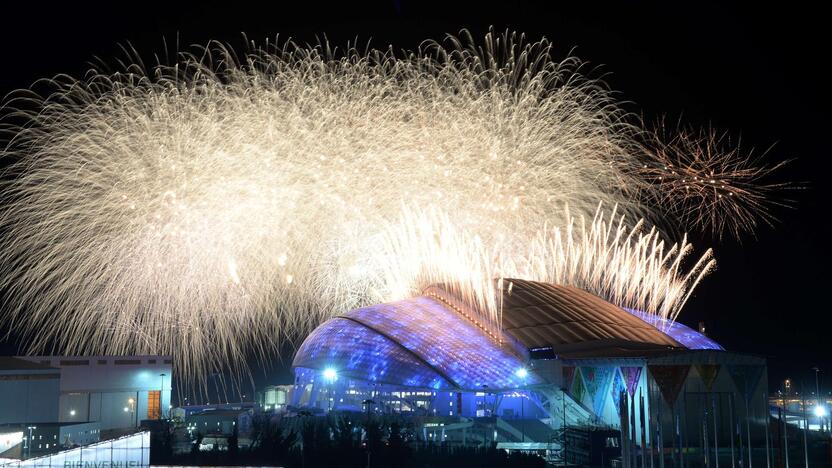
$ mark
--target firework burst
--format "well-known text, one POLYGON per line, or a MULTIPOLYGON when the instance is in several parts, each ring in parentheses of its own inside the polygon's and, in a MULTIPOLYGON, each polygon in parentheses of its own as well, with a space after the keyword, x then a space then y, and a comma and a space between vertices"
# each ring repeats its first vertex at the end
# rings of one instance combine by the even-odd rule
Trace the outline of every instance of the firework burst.
POLYGON ((657 204, 680 220, 685 228, 709 231, 717 237, 727 233, 738 239, 744 234, 754 233, 760 223, 772 225, 775 219, 770 209, 775 206, 787 206, 787 202, 778 198, 775 194, 790 186, 786 183, 769 182, 771 175, 783 167, 788 161, 767 165, 750 152, 743 152, 739 145, 732 145, 727 133, 719 134, 713 131, 691 131, 681 130, 671 133, 664 130, 649 135, 649 141, 645 147, 646 163, 641 167, 644 180, 654 186, 652 193, 657 204))
MULTIPOLYGON (((289 41, 250 49, 243 57, 218 43, 145 73, 139 64, 117 72, 95 72, 84 80, 56 77, 47 98, 24 93, 7 103, 8 117, 10 138, 2 155, 9 163, 2 216, 2 285, 9 308, 3 319, 28 341, 30 352, 95 353, 172 353, 183 375, 203 375, 242 361, 252 352, 265 356, 335 313, 416 292, 433 281, 457 282, 495 324, 500 316, 494 301, 494 278, 508 276, 580 285, 618 304, 673 318, 712 262, 709 252, 687 269, 680 263, 691 247, 686 241, 666 248, 658 232, 641 228, 651 180, 642 173, 643 149, 635 140, 639 132, 601 83, 582 77, 578 59, 552 60, 548 41, 525 44, 522 36, 489 34, 480 46, 468 36, 450 39, 447 47, 429 42, 413 53, 300 46, 289 41), (616 211, 606 219, 599 205, 616 211)), ((678 184, 668 186, 668 199, 679 193, 678 184)))
POLYGON ((379 299, 403 299, 418 294, 429 285, 441 283, 477 311, 485 312, 480 320, 490 328, 500 329, 500 278, 516 278, 574 286, 593 293, 623 307, 647 311, 663 318, 674 320, 698 283, 716 264, 709 249, 690 265, 684 261, 694 248, 686 239, 668 246, 654 227, 646 231, 643 219, 631 226, 625 215, 617 215, 615 208, 606 214, 600 206, 592 218, 574 217, 566 209, 560 218, 551 219, 549 225, 538 225, 538 231, 523 239, 524 245, 511 246, 512 239, 505 237, 484 240, 478 233, 460 231, 452 217, 436 209, 405 209, 403 219, 382 235, 379 245, 381 263, 362 269, 373 273, 365 276, 368 290, 381 292, 379 299))

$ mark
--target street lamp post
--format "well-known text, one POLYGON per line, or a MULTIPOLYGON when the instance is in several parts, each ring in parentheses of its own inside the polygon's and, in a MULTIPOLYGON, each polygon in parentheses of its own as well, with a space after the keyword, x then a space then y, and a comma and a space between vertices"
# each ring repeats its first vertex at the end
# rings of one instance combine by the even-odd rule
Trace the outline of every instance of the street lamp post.
POLYGON ((821 405, 819 386, 819 374, 820 370, 818 366, 811 368, 815 371, 816 381, 816 400, 815 413, 818 418, 818 420, 821 431, 823 431, 824 426, 823 422, 823 416, 825 413, 825 409, 821 405))
MULTIPOLYGON (((213 381, 215 389, 215 393, 217 396, 217 404, 221 403, 220 402, 220 396, 218 382, 220 375, 219 373, 213 373, 209 375, 210 379, 213 381)), ((210 393, 206 391, 207 402, 210 406, 210 393)))
MULTIPOLYGON (((482 405, 483 417, 489 417, 486 409, 487 401, 487 390, 488 386, 484 384, 482 385, 483 393, 483 401, 482 405)), ((488 426, 486 422, 483 422, 483 448, 487 447, 487 438, 488 426)))
POLYGON ((524 405, 526 389, 526 380, 528 376, 528 372, 525 368, 521 367, 515 372, 516 376, 520 378, 523 383, 522 387, 524 392, 520 394, 521 400, 521 442, 525 444, 525 428, 524 409, 524 405))
POLYGON ((367 467, 370 468, 371 456, 371 450, 372 450, 369 431, 370 431, 370 405, 375 404, 375 400, 369 398, 362 401, 366 409, 365 442, 367 450, 367 467))
POLYGON ((138 425, 136 420, 135 419, 135 401, 132 397, 128 399, 130 415, 131 422, 134 426, 134 427, 138 425))
POLYGON ((328 412, 331 412, 333 404, 333 395, 332 388, 333 384, 337 379, 337 370, 331 367, 324 369, 323 374, 324 379, 327 383, 327 392, 328 412))
POLYGON ((32 436, 32 432, 38 427, 34 426, 27 426, 28 435, 27 440, 26 447, 27 453, 27 457, 31 456, 32 436))
POLYGON ((159 374, 161 378, 161 382, 159 400, 159 404, 160 414, 163 420, 164 418, 164 407, 163 402, 164 386, 164 382, 166 374, 164 373, 160 373, 162 374, 159 374))

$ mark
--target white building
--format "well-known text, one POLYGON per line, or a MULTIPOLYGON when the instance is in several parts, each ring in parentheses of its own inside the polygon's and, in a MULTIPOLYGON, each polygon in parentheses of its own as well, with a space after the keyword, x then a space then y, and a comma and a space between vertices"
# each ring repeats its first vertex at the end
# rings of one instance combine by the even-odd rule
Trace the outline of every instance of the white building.
POLYGON ((87 422, 83 423, 42 423, 26 426, 22 435, 20 456, 28 458, 57 452, 64 449, 91 444, 100 441, 100 428, 98 422, 87 422))
POLYGON ((21 356, 16 358, 2 358, 7 360, 24 361, 35 366, 28 370, 28 380, 0 381, 2 395, 7 395, 6 386, 23 401, 32 402, 24 406, 25 410, 5 401, 0 404, 0 421, 24 423, 45 422, 75 423, 82 422, 98 422, 102 430, 138 427, 141 421, 167 417, 170 405, 172 366, 172 358, 168 356, 21 356))
POLYGON ((251 443, 250 437, 253 426, 253 409, 209 409, 198 413, 191 414, 186 417, 186 425, 188 433, 194 438, 199 433, 202 437, 199 448, 203 451, 218 450, 229 450, 229 439, 236 435, 238 439, 238 447, 243 448, 249 447, 251 443))
POLYGON ((38 362, 30 362, 26 360, 9 357, 0 357, 0 419, 0 425, 8 425, 53 422, 58 421, 59 412, 60 370, 38 362))
POLYGON ((258 402, 264 410, 285 410, 288 403, 288 398, 290 393, 294 387, 293 385, 271 385, 265 387, 262 392, 258 392, 258 402))

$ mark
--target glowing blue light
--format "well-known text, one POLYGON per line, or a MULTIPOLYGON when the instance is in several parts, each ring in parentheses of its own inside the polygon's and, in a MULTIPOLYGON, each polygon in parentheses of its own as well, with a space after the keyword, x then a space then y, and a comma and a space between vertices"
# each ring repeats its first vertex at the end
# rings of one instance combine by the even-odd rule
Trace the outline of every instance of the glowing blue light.
POLYGON ((323 376, 326 380, 331 382, 337 379, 337 371, 333 368, 330 367, 323 370, 323 376))
POLYGON ((299 384, 312 384, 316 378, 322 378, 321 371, 328 367, 337 368, 339 377, 356 378, 373 382, 379 381, 379 372, 384 374, 384 382, 424 388, 445 388, 450 386, 438 374, 393 341, 368 328, 346 319, 334 318, 317 328, 305 341, 297 353, 293 365, 299 384))
POLYGON ((666 334, 688 349, 697 349, 724 350, 724 348, 713 340, 703 334, 680 323, 649 314, 635 309, 624 308, 624 310, 648 323, 666 334))
POLYGON ((819 405, 814 408, 814 413, 816 417, 821 418, 826 417, 827 413, 825 406, 819 405))
POLYGON ((528 372, 525 368, 521 367, 516 370, 515 375, 519 378, 524 379, 528 376, 528 372))
POLYGON ((435 390, 474 390, 486 385, 491 389, 509 389, 542 383, 541 379, 529 371, 525 379, 517 376, 517 369, 524 366, 524 360, 493 340, 472 322, 433 299, 426 297, 416 297, 392 303, 380 304, 355 310, 329 320, 314 330, 303 343, 296 354, 293 363, 299 383, 307 379, 307 372, 299 369, 312 369, 317 378, 326 367, 338 368, 339 377, 435 390))

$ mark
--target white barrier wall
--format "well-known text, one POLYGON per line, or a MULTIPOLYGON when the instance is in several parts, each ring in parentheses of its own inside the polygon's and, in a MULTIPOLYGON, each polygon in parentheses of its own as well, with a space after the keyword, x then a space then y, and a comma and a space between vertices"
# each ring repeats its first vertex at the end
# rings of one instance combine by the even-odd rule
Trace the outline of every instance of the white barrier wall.
POLYGON ((8 460, 0 461, 0 467, 50 467, 73 468, 90 468, 113 467, 125 468, 130 467, 149 467, 150 443, 150 433, 145 431, 120 438, 97 443, 90 445, 56 453, 48 456, 27 459, 23 461, 19 460, 8 460))

